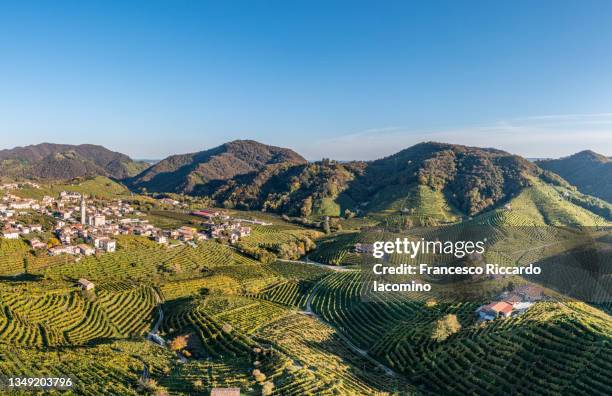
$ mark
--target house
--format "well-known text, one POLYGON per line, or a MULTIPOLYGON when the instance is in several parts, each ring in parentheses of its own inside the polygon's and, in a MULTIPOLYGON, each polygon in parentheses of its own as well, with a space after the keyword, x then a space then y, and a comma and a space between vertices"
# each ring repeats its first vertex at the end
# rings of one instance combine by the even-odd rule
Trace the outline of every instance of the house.
POLYGON ((36 250, 39 249, 45 249, 47 248, 47 244, 43 242, 42 243, 39 239, 35 238, 35 239, 30 240, 30 244, 32 248, 36 250))
POLYGON ((159 243, 160 244, 164 244, 168 243, 168 241, 166 237, 162 235, 156 235, 155 238, 155 242, 159 243))
POLYGON ((170 198, 164 198, 159 201, 163 204, 172 205, 179 205, 180 202, 176 200, 174 200, 170 198))
POLYGON ((94 283, 91 282, 84 278, 82 278, 77 281, 78 285, 82 290, 87 291, 93 290, 95 287, 94 283))
POLYGON ((38 224, 35 224, 30 226, 30 230, 33 232, 42 232, 42 226, 38 224))
POLYGON ((199 210, 191 213, 193 215, 206 218, 211 219, 215 217, 219 216, 220 213, 217 211, 203 210, 199 210))
POLYGON ((179 239, 183 241, 189 241, 193 240, 196 233, 197 233, 197 229, 191 227, 183 226, 178 229, 179 239))
POLYGON ((57 256, 62 254, 67 253, 66 250, 64 246, 54 246, 56 247, 51 247, 48 251, 49 255, 53 256, 57 256))
POLYGON ((8 227, 10 228, 5 228, 2 232, 2 234, 3 238, 8 239, 18 239, 19 237, 19 231, 16 229, 12 228, 8 227))
POLYGON ((65 252, 72 255, 77 255, 81 253, 81 252, 78 246, 70 245, 68 246, 64 246, 65 252))
POLYGON ((56 216, 63 220, 67 220, 71 218, 73 212, 69 210, 70 211, 61 211, 57 212, 56 216))
POLYGON ((482 320, 493 320, 500 317, 505 318, 509 317, 512 313, 513 309, 513 305, 505 301, 498 301, 479 307, 476 312, 482 320))
POLYGON ((113 240, 107 237, 102 237, 104 238, 99 238, 98 243, 98 247, 108 253, 117 251, 116 250, 116 241, 113 240))
POLYGON ((89 225, 95 227, 100 227, 105 225, 106 223, 106 219, 104 215, 99 215, 99 214, 89 218, 89 225))
POLYGON ((10 203, 10 207, 13 209, 18 209, 16 210, 23 209, 30 209, 32 204, 32 202, 30 201, 17 201, 19 202, 14 202, 10 203))
POLYGON ((213 388, 210 393, 211 396, 240 396, 240 388, 213 388))
POLYGON ((4 209, 0 209, 0 215, 1 213, 2 217, 9 218, 14 216, 15 212, 12 210, 4 209))
POLYGON ((90 256, 94 254, 95 253, 95 249, 92 247, 88 245, 84 244, 80 244, 77 246, 79 249, 80 253, 86 256, 90 256))

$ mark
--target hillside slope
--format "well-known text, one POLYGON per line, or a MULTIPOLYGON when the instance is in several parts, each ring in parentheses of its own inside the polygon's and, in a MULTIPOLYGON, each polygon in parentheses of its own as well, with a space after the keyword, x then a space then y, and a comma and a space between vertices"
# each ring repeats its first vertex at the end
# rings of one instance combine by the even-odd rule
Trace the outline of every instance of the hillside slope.
POLYGON ((11 178, 24 178, 53 180, 92 176, 106 176, 121 179, 132 176, 146 168, 146 164, 134 161, 126 155, 109 150, 101 146, 88 144, 74 145, 43 143, 42 144, 18 147, 12 149, 0 150, 0 176, 11 178))
POLYGON ((293 165, 306 163, 305 159, 293 151, 289 149, 265 145, 251 140, 236 140, 208 150, 195 153, 171 156, 154 165, 129 181, 131 188, 144 189, 154 192, 166 192, 189 193, 205 195, 211 194, 220 183, 234 177, 260 171, 268 165, 285 163, 293 165))
POLYGON ((531 183, 529 177, 541 175, 541 169, 522 158, 502 151, 439 143, 422 143, 377 161, 343 163, 327 160, 294 168, 277 169, 248 178, 237 178, 223 184, 215 196, 218 203, 227 206, 283 211, 289 207, 294 208, 292 214, 305 216, 314 215, 341 215, 347 209, 354 213, 401 211, 404 205, 423 201, 417 197, 430 193, 439 201, 443 201, 435 211, 448 220, 458 214, 450 207, 455 207, 467 215, 480 213, 510 199, 531 183), (425 190, 417 186, 425 186, 425 190))
POLYGON ((612 204, 612 160, 602 155, 596 153, 592 151, 586 150, 567 157, 553 160, 545 160, 537 161, 536 164, 542 168, 556 173, 577 187, 581 192, 601 198, 612 204))
MULTIPOLYGON (((526 159, 500 150, 431 142, 418 144, 385 158, 369 162, 338 162, 330 159, 306 164, 300 156, 287 157, 287 152, 270 160, 269 147, 255 142, 238 141, 201 153, 170 157, 133 179, 133 186, 145 187, 150 191, 177 191, 209 196, 219 206, 249 210, 265 210, 304 218, 320 218, 324 216, 370 216, 389 224, 407 221, 415 225, 431 225, 454 222, 501 207, 535 186, 540 190, 545 187, 556 196, 551 202, 562 199, 565 213, 559 223, 581 224, 600 223, 602 217, 610 220, 610 205, 600 200, 578 193, 575 188, 556 174, 543 170, 526 159), (259 155, 252 155, 253 150, 262 151, 259 155), (589 216, 591 211, 599 216, 589 216)), ((525 199, 540 200, 541 194, 530 194, 525 199)), ((553 224, 558 221, 549 216, 545 222, 553 224)), ((533 203, 543 209, 546 205, 533 203)))

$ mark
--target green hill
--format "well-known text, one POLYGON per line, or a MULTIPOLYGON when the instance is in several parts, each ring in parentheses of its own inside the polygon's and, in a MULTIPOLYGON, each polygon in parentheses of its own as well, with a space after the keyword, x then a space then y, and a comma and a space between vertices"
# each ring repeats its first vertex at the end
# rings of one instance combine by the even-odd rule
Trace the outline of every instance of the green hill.
POLYGON ((530 221, 551 225, 595 225, 612 219, 612 206, 604 201, 583 194, 558 175, 542 169, 525 159, 499 150, 430 142, 416 145, 385 158, 369 162, 351 162, 343 163, 326 159, 317 162, 302 163, 281 148, 282 156, 270 161, 270 153, 277 149, 254 142, 233 142, 196 155, 172 157, 148 170, 131 181, 132 186, 149 186, 155 189, 184 190, 196 195, 207 195, 216 205, 228 208, 269 211, 319 221, 325 216, 366 218, 388 228, 397 229, 453 223, 500 208, 507 204, 523 211, 530 221), (260 158, 252 163, 254 157, 260 158))
POLYGON ((556 173, 577 187, 584 193, 598 197, 612 204, 612 159, 588 150, 566 157, 552 160, 542 160, 536 162, 538 166, 556 173))
POLYGON ((4 150, 0 150, 0 177, 11 179, 32 179, 63 180, 79 177, 106 176, 121 179, 132 176, 140 172, 149 165, 134 161, 124 154, 111 151, 101 146, 84 144, 80 145, 69 145, 44 143, 40 144, 4 150))
POLYGON ((222 182, 235 177, 261 171, 265 169, 267 165, 280 164, 302 164, 307 161, 296 153, 289 149, 265 145, 251 140, 236 140, 208 150, 195 153, 171 156, 157 163, 128 181, 131 188, 144 189, 153 192, 165 192, 190 193, 204 195, 211 194, 222 182))

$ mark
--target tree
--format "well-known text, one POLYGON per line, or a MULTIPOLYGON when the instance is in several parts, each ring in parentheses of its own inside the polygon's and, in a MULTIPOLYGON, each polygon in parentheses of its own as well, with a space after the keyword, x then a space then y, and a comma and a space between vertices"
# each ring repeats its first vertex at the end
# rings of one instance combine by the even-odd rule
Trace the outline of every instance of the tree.
POLYGON ((351 211, 351 210, 347 208, 344 212, 345 218, 348 219, 355 217, 355 213, 351 211))
POLYGON ((265 396, 272 395, 274 389, 274 385, 271 381, 267 381, 269 382, 264 383, 262 387, 262 395, 265 396))
POLYGON ((303 202, 301 209, 301 215, 304 217, 309 217, 312 212, 313 201, 311 196, 308 196, 303 202))
POLYGON ((170 341, 170 349, 174 351, 179 351, 187 347, 188 341, 188 336, 186 335, 179 335, 170 341))
POLYGON ((431 338, 439 342, 445 340, 453 334, 457 332, 461 329, 461 325, 458 320, 456 315, 452 314, 448 314, 437 321, 434 328, 431 338))
POLYGON ((412 228, 413 226, 413 222, 411 218, 406 216, 404 216, 401 221, 402 223, 402 229, 407 230, 412 228))
POLYGON ((259 369, 254 369, 252 372, 252 374, 256 381, 261 383, 265 381, 266 379, 266 375, 262 373, 259 369))
POLYGON ((324 225, 324 231, 326 234, 330 234, 331 233, 329 220, 329 216, 325 216, 324 225))

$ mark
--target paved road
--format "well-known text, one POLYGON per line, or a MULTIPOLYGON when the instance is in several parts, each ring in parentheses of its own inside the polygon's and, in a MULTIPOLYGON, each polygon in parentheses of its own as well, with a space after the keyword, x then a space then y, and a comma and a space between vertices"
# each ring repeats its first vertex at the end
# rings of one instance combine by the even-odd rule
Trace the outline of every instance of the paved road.
POLYGON ((155 293, 156 301, 158 305, 158 310, 159 314, 158 318, 150 332, 152 334, 157 334, 159 330, 159 328, 164 318, 164 313, 162 309, 161 302, 161 298, 156 290, 155 293))
POLYGON ((349 268, 338 266, 329 265, 320 263, 310 260, 307 261, 297 260, 278 259, 276 260, 282 262, 295 263, 304 264, 316 266, 334 271, 339 272, 351 272, 358 271, 357 269, 349 268))
MULTIPOLYGON (((158 334, 160 326, 164 318, 164 314, 161 303, 163 302, 157 291, 155 291, 156 296, 156 300, 158 304, 158 308, 159 316, 147 337, 147 339, 160 345, 163 347, 167 348, 167 341, 158 334)), ((176 354, 178 358, 181 363, 186 363, 187 359, 181 353, 177 351, 176 354)), ((147 368, 145 365, 145 369, 147 368)))

